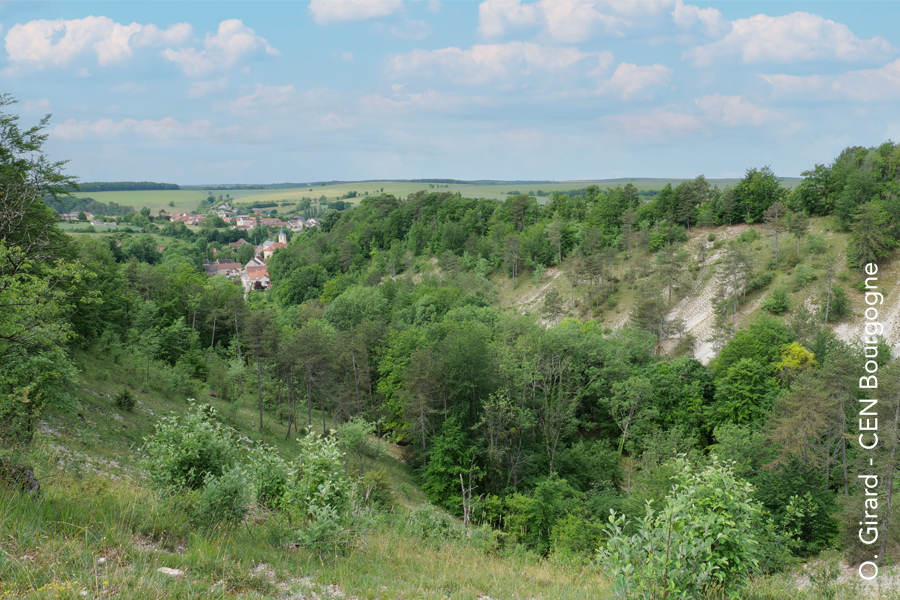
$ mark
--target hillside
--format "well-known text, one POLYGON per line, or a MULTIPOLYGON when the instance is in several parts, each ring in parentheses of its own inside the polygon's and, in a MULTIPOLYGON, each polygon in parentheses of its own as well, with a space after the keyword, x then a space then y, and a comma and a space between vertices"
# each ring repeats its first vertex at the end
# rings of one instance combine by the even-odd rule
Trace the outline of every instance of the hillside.
POLYGON ((874 148, 851 148, 789 189, 766 166, 721 189, 701 176, 647 194, 631 182, 603 191, 596 185, 539 197, 521 193, 477 199, 439 187, 398 197, 379 190, 340 210, 320 205, 315 223, 285 234, 287 244, 264 246, 275 232, 261 224, 248 232, 210 223, 196 230, 135 215, 132 232, 65 234, 42 197, 67 179, 52 172, 23 187, 9 182, 0 217, 0 471, 2 501, 0 578, 5 596, 95 595, 264 596, 302 597, 305 578, 365 598, 556 598, 665 596, 671 586, 689 598, 794 596, 805 584, 799 565, 808 564, 810 597, 861 597, 831 566, 878 566, 887 574, 900 550, 899 513, 881 516, 878 555, 857 533, 874 482, 894 482, 900 456, 900 361, 894 357, 894 259, 900 244, 895 164, 900 147, 890 143, 874 148), (855 341, 863 306, 861 268, 878 262, 888 334, 862 349, 855 341), (858 445, 856 405, 870 393, 859 388, 860 366, 879 373, 879 445, 858 445), (253 263, 259 285, 247 286, 202 266, 217 259, 253 263), (170 580, 160 566, 184 571, 170 580))

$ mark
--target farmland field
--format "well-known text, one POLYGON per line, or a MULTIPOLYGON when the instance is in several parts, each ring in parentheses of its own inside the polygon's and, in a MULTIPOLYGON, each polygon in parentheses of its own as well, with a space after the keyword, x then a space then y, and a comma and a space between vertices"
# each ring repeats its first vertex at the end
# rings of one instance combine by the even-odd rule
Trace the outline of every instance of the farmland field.
MULTIPOLYGON (((255 201, 266 202, 297 202, 304 197, 319 198, 324 195, 328 201, 336 200, 353 190, 362 198, 367 191, 372 196, 382 192, 403 198, 419 190, 459 192, 464 196, 501 199, 506 197, 509 191, 517 191, 526 194, 539 191, 550 192, 565 191, 584 188, 590 185, 597 185, 603 190, 632 183, 640 190, 660 190, 667 184, 677 185, 685 179, 618 179, 612 180, 575 181, 540 183, 466 183, 432 184, 425 182, 391 181, 339 183, 330 185, 283 189, 253 189, 213 190, 215 196, 229 194, 238 205, 255 201)), ((154 213, 161 209, 171 212, 188 212, 196 210, 207 194, 204 189, 186 190, 122 191, 107 192, 77 193, 75 197, 90 197, 99 202, 107 203, 112 202, 125 206, 131 206, 138 210, 146 205, 154 213)), ((710 183, 721 188, 735 185, 739 179, 709 179, 710 183)), ((785 178, 781 184, 791 189, 799 183, 800 178, 785 178)), ((359 202, 359 198, 349 201, 359 202)))
MULTIPOLYGON (((189 212, 196 209, 201 201, 207 197, 206 190, 152 190, 148 191, 79 192, 72 195, 79 198, 92 198, 96 201, 104 203, 114 202, 123 206, 131 206, 138 210, 145 206, 155 213, 162 208, 168 212, 189 212), (169 206, 170 201, 174 203, 174 207, 169 206)), ((233 200, 270 192, 274 190, 215 190, 214 196, 230 194, 233 200)))

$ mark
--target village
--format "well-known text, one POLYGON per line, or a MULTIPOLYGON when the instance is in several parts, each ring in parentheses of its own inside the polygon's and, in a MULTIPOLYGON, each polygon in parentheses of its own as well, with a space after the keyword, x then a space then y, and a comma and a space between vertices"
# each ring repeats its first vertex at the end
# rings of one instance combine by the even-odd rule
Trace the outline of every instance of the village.
MULTIPOLYGON (((238 214, 230 204, 221 204, 214 210, 206 214, 184 213, 168 213, 161 211, 155 215, 148 215, 155 222, 166 221, 183 223, 188 226, 200 226, 202 221, 212 215, 221 218, 229 229, 249 232, 256 227, 280 228, 276 241, 268 240, 254 246, 253 258, 245 264, 231 260, 203 260, 202 266, 208 276, 222 276, 234 280, 239 278, 246 297, 251 290, 266 290, 272 286, 268 271, 268 261, 276 250, 287 247, 287 231, 298 233, 309 227, 319 227, 319 219, 315 218, 304 219, 301 215, 284 220, 277 217, 265 217, 267 210, 260 208, 252 208, 249 214, 238 214)), ((114 226, 123 224, 119 218, 114 222, 108 222, 101 219, 96 219, 94 214, 83 212, 72 212, 60 215, 61 221, 87 221, 93 226, 114 226)), ((237 251, 243 246, 250 243, 243 237, 227 245, 237 251)), ((163 252, 164 247, 158 247, 157 251, 163 252)), ((213 256, 218 252, 213 248, 213 256)), ((277 211, 273 208, 268 214, 277 211)))

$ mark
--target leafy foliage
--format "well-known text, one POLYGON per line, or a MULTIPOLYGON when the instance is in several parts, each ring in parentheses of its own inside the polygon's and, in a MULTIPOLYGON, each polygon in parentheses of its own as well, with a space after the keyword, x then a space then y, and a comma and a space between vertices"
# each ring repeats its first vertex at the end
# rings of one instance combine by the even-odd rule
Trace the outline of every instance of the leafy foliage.
POLYGON ((233 434, 215 420, 216 412, 210 405, 195 406, 191 398, 191 409, 183 419, 174 414, 163 418, 157 423, 155 433, 145 438, 143 464, 149 473, 151 479, 156 485, 198 489, 204 486, 209 476, 220 477, 235 465, 237 456, 233 434))
POLYGON ((637 525, 637 532, 631 536, 626 533, 627 517, 611 514, 606 530, 608 541, 600 550, 598 558, 602 567, 613 581, 613 590, 619 598, 705 598, 714 592, 736 598, 750 575, 760 570, 761 543, 759 527, 762 521, 762 507, 752 498, 753 486, 734 476, 731 466, 716 462, 699 472, 682 458, 676 462, 676 475, 672 491, 666 498, 664 506, 657 512, 649 506, 645 516, 637 525))

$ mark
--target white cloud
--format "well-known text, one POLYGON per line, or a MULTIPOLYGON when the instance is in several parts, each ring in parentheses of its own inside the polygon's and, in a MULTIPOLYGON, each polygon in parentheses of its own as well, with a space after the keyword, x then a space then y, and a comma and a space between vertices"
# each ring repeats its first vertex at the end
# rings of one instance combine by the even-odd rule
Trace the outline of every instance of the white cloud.
POLYGON ((702 26, 704 33, 713 36, 719 36, 725 34, 729 28, 729 23, 717 9, 711 8, 702 9, 694 5, 687 5, 681 0, 676 0, 672 15, 676 26, 683 30, 689 30, 698 25, 702 26))
POLYGON ((184 73, 190 76, 200 76, 215 70, 231 66, 246 56, 261 53, 269 55, 279 55, 278 51, 269 44, 267 40, 257 35, 254 30, 248 27, 239 19, 231 19, 220 22, 216 35, 207 33, 203 43, 203 50, 192 47, 179 49, 166 48, 162 54, 164 58, 179 65, 184 73))
POLYGON ((654 86, 666 86, 670 80, 673 71, 663 65, 659 64, 648 66, 640 66, 628 63, 621 63, 616 69, 610 79, 602 83, 598 91, 602 93, 611 92, 618 94, 622 100, 627 100, 642 90, 654 86))
POLYGON ((425 21, 406 19, 391 27, 390 31, 392 35, 403 38, 420 40, 426 38, 431 32, 431 28, 425 21))
POLYGON ((779 74, 773 75, 762 75, 762 78, 772 85, 775 93, 788 96, 799 95, 809 99, 827 100, 842 99, 865 102, 884 101, 895 101, 900 99, 900 59, 879 68, 851 71, 836 75, 820 75, 796 76, 779 74))
POLYGON ((192 84, 189 90, 188 95, 189 98, 193 98, 202 97, 226 89, 228 84, 228 79, 224 77, 220 79, 211 81, 199 81, 192 84))
POLYGON ((782 117, 779 112, 752 103, 739 96, 726 96, 718 94, 714 94, 695 99, 695 103, 706 115, 709 122, 732 127, 745 125, 758 126, 778 120, 782 117))
POLYGON ((237 135, 239 128, 233 127, 215 129, 208 120, 183 122, 169 116, 159 120, 141 120, 127 119, 117 122, 110 119, 102 119, 94 122, 69 119, 58 125, 49 132, 51 139, 63 141, 79 141, 94 138, 98 138, 110 140, 126 136, 134 136, 155 141, 186 140, 208 140, 213 133, 237 135))
POLYGON ((48 98, 43 98, 37 101, 31 100, 27 100, 23 105, 26 110, 43 109, 50 107, 50 102, 48 98))
POLYGON ((190 40, 193 35, 193 29, 191 25, 187 23, 181 23, 170 26, 165 30, 161 30, 152 24, 145 25, 134 37, 134 44, 136 47, 149 46, 166 46, 181 45, 190 40))
POLYGON ((526 4, 519 0, 486 0, 479 5, 480 33, 485 36, 492 37, 504 35, 511 29, 532 26, 539 26, 555 39, 567 41, 580 41, 585 39, 599 27, 609 33, 619 37, 634 24, 634 20, 660 12, 663 8, 671 5, 673 0, 645 0, 626 2, 611 0, 543 0, 526 4))
POLYGON ((309 7, 315 22, 320 25, 345 21, 356 21, 379 17, 387 16, 401 8, 403 0, 311 0, 309 7))
POLYGON ((886 40, 877 36, 867 40, 858 39, 846 26, 810 13, 796 12, 785 16, 773 17, 762 14, 731 22, 731 31, 720 40, 686 50, 682 57, 693 59, 696 66, 707 66, 724 56, 739 55, 744 63, 771 62, 789 62, 815 60, 830 60, 853 61, 864 59, 877 59, 888 55, 892 49, 886 40))
POLYGON ((254 110, 263 107, 275 107, 287 105, 295 99, 295 90, 293 85, 277 86, 267 86, 260 84, 256 84, 254 92, 240 97, 230 103, 229 108, 233 110, 254 110))
POLYGON ((699 130, 703 127, 702 121, 690 114, 663 109, 655 109, 651 111, 614 115, 609 115, 601 118, 601 123, 612 130, 624 134, 631 138, 645 138, 654 139, 675 137, 689 134, 699 130))
POLYGON ((514 78, 531 76, 535 71, 556 74, 579 65, 594 67, 592 73, 597 73, 608 68, 613 61, 613 54, 607 51, 586 53, 570 47, 550 47, 528 42, 511 42, 504 44, 477 44, 466 50, 455 47, 432 50, 415 50, 392 57, 388 65, 395 75, 418 74, 439 74, 448 78, 455 83, 473 84, 508 83, 514 78))
POLYGON ((186 24, 173 25, 166 30, 161 30, 154 25, 143 25, 136 23, 125 25, 118 23, 107 17, 88 16, 82 19, 35 20, 22 24, 17 24, 10 29, 5 38, 5 47, 11 62, 38 68, 51 66, 64 67, 83 54, 95 53, 98 64, 102 66, 132 57, 134 47, 158 45, 181 40, 190 35, 190 26, 186 24))

